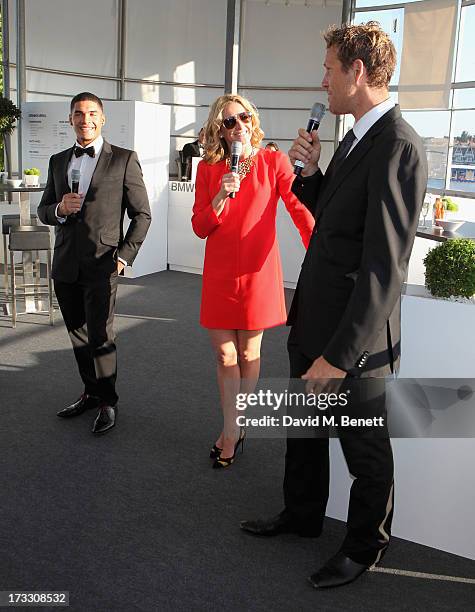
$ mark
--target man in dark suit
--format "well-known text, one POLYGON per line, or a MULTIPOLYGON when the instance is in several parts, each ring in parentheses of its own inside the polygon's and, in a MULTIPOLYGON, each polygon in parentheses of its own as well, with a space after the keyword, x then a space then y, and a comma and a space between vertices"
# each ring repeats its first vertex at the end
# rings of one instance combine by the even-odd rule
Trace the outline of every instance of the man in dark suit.
POLYGON ((186 162, 193 157, 201 157, 203 152, 204 128, 201 128, 197 139, 191 143, 186 143, 183 148, 182 153, 183 161, 186 162))
POLYGON ((61 417, 74 417, 91 408, 98 411, 92 429, 93 433, 100 434, 108 431, 116 424, 118 396, 115 389, 117 366, 113 327, 113 321, 118 278, 125 266, 132 264, 147 233, 151 220, 150 208, 139 162, 135 152, 114 146, 103 139, 101 131, 105 121, 102 101, 92 93, 85 92, 75 96, 71 101, 69 120, 77 138, 74 146, 51 157, 46 188, 38 208, 38 215, 42 222, 57 227, 52 272, 56 296, 72 343, 84 389, 78 401, 57 413, 61 417), (70 177, 79 173, 79 193, 72 193, 70 177), (126 211, 131 221, 124 237, 123 220, 126 211))
POLYGON ((192 169, 192 157, 202 157, 204 150, 203 146, 205 133, 204 128, 201 128, 200 133, 199 131, 198 139, 190 143, 185 144, 182 150, 181 155, 181 159, 184 165, 186 178, 189 180, 191 179, 192 169))
MULTIPOLYGON (((427 162, 421 139, 402 118, 399 108, 389 99, 388 86, 395 67, 396 55, 392 42, 376 23, 371 23, 330 28, 325 35, 327 46, 323 86, 327 91, 330 111, 335 114, 352 114, 356 122, 335 153, 324 175, 318 167, 321 147, 317 133, 301 130, 288 154, 293 164, 297 159, 306 164, 301 176, 294 179, 293 192, 315 215, 315 229, 305 257, 288 319, 291 329, 288 342, 291 378, 306 380, 307 390, 319 392, 327 380, 344 382, 339 388, 356 390, 348 414, 384 414, 384 378, 397 370, 400 352, 400 298, 427 183, 427 162)), ((347 520, 347 533, 339 552, 309 578, 316 588, 337 586, 351 582, 380 560, 389 543, 393 503, 393 462, 390 442, 385 425, 378 435, 375 427, 340 438, 349 471, 353 478, 347 520)), ((288 438, 284 482, 285 511, 269 519, 242 522, 241 527, 250 533, 270 536, 288 531, 315 537, 321 532, 329 491, 328 438, 288 438)))

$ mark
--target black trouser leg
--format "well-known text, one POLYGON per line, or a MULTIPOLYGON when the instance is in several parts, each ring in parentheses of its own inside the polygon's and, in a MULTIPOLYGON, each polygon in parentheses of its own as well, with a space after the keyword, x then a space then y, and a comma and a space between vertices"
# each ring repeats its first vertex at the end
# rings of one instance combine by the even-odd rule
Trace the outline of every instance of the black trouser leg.
POLYGON ((115 389, 117 370, 116 347, 114 342, 113 323, 114 311, 118 280, 115 274, 111 278, 97 279, 92 282, 85 282, 80 279, 74 283, 66 283, 55 281, 55 291, 60 307, 71 341, 81 377, 84 383, 86 393, 96 396, 110 405, 116 405, 118 398, 115 389))
MULTIPOLYGON (((350 432, 345 436, 340 433, 340 442, 350 472, 354 480, 351 488, 347 524, 347 533, 341 549, 344 554, 357 562, 370 565, 378 561, 389 542, 393 509, 393 462, 391 446, 386 427, 373 427, 350 432)), ((315 526, 323 523, 329 491, 329 467, 328 438, 288 438, 284 482, 284 497, 287 510, 298 521, 315 526)), ((351 400, 347 410, 342 409, 340 413, 352 416, 385 416, 384 379, 346 379, 344 389, 351 388, 351 400)), ((308 370, 312 362, 301 353, 296 345, 288 342, 291 378, 296 379, 308 370)))
MULTIPOLYGON (((389 543, 393 510, 394 487, 393 478, 393 459, 391 445, 386 427, 367 428, 340 436, 340 441, 350 474, 354 479, 351 487, 347 523, 347 533, 341 549, 344 554, 357 562, 369 565, 377 562, 389 543)), ((360 386, 359 406, 354 407, 354 411, 365 416, 385 416, 384 379, 361 379, 355 383, 360 386)))
POLYGON ((87 285, 84 289, 86 317, 89 344, 92 352, 97 386, 97 395, 108 404, 113 406, 117 403, 118 399, 115 389, 117 374, 117 357, 113 324, 114 313, 118 282, 118 276, 115 274, 108 279, 103 279, 87 285))
POLYGON ((83 291, 82 287, 75 283, 65 283, 54 280, 54 289, 58 302, 71 342, 81 378, 84 384, 84 389, 87 394, 97 396, 97 385, 93 357, 88 340, 84 299, 83 291))
MULTIPOLYGON (((299 438, 287 437, 287 450, 285 459, 284 494, 284 500, 286 509, 299 526, 311 528, 317 531, 322 529, 329 492, 329 461, 328 438, 299 438)), ((289 344, 290 375, 291 379, 299 379, 308 369, 312 363, 308 358, 301 354, 296 346, 289 344)))

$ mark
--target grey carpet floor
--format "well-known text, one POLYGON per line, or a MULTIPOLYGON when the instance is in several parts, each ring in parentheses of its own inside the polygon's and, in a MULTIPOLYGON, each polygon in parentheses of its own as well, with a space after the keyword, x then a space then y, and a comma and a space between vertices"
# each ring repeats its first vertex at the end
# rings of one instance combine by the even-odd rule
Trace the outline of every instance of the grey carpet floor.
MULTIPOLYGON (((0 318, 0 590, 65 590, 70 592, 70 610, 83 612, 156 611, 329 611, 470 610, 475 608, 475 585, 372 573, 341 589, 317 592, 305 580, 335 551, 344 534, 344 524, 327 518, 324 534, 317 540, 288 535, 264 540, 239 532, 239 519, 271 514, 282 509, 281 486, 285 443, 281 440, 247 440, 245 451, 229 470, 212 471, 207 454, 220 428, 214 361, 205 331, 198 325, 201 278, 177 272, 165 272, 134 280, 124 279, 119 289, 116 324, 118 334, 120 410, 118 428, 98 440, 90 432, 93 415, 88 413, 66 422, 55 417, 55 412, 77 397, 81 390, 67 336, 59 314, 52 329, 44 317, 27 315, 13 331, 6 316, 0 318)), ((394 538, 382 565, 394 568, 474 578, 475 562, 394 538)), ((287 376, 286 329, 282 327, 265 332, 262 355, 262 377, 287 376)))

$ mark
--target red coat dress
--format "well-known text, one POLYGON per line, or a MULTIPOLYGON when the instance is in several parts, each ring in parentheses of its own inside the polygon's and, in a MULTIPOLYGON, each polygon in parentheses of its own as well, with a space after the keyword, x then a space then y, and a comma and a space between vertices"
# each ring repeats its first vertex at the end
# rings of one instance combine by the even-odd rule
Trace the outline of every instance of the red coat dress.
POLYGON ((194 231, 200 238, 207 238, 204 263, 200 322, 205 328, 255 330, 264 329, 285 323, 287 314, 285 305, 281 264, 276 231, 276 214, 278 201, 281 197, 301 235, 304 246, 308 246, 315 219, 291 192, 291 186, 294 178, 288 157, 282 153, 260 149, 255 156, 251 170, 241 182, 240 189, 235 198, 227 200, 220 215, 216 215, 211 203, 220 189, 222 175, 229 172, 225 160, 211 165, 202 160, 198 166, 196 180, 192 224, 194 231))

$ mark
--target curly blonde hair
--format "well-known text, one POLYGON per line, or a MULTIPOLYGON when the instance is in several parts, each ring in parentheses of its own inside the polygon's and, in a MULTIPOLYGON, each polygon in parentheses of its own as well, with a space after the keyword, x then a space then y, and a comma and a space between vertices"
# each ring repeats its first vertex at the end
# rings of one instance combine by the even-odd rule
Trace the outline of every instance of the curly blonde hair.
POLYGON ((396 65, 396 50, 390 38, 381 28, 380 24, 375 21, 370 21, 364 24, 354 25, 330 26, 323 35, 326 42, 327 48, 335 47, 337 51, 337 56, 346 72, 348 71, 355 60, 360 59, 363 63, 367 72, 368 85, 375 88, 388 87, 396 65))
POLYGON ((265 134, 260 127, 259 115, 256 107, 248 99, 236 94, 225 94, 216 99, 210 109, 209 115, 205 127, 204 160, 211 165, 219 162, 230 154, 229 148, 225 140, 220 135, 223 117, 223 110, 228 104, 233 102, 241 105, 244 109, 252 114, 252 123, 251 144, 254 148, 258 148, 265 134))

